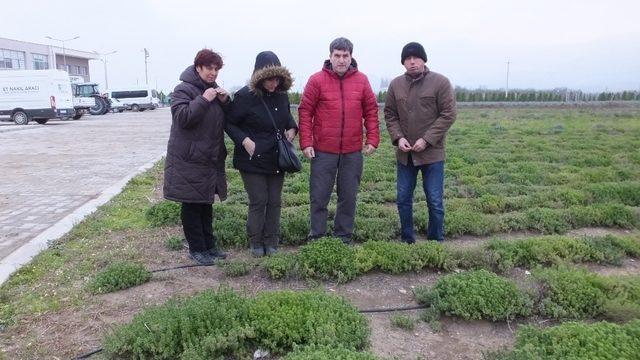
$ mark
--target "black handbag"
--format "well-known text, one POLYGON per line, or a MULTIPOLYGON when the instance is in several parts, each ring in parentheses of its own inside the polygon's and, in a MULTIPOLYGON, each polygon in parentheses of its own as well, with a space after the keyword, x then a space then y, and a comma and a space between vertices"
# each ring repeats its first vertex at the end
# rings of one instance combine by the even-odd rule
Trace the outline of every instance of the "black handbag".
POLYGON ((269 108, 265 102, 261 97, 260 99, 273 125, 276 132, 277 154, 277 166, 282 171, 293 173, 301 171, 301 163, 295 151, 294 145, 283 136, 277 126, 269 108))

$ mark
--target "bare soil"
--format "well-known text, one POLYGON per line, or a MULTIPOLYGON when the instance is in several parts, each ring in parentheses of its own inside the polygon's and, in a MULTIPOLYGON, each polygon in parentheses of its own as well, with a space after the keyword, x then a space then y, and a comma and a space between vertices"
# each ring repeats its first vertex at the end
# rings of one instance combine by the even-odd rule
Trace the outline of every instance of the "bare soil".
MULTIPOLYGON (((346 284, 326 283, 315 284, 300 280, 273 281, 257 266, 247 275, 235 278, 226 277, 218 266, 182 269, 155 273, 150 282, 130 289, 108 294, 93 296, 87 292, 83 306, 63 306, 60 310, 25 317, 9 329, 0 332, 1 356, 11 359, 53 359, 72 358, 101 347, 101 340, 113 327, 127 322, 145 307, 162 304, 173 296, 188 296, 207 289, 229 286, 249 296, 264 291, 285 289, 300 290, 318 286, 326 291, 345 297, 360 309, 389 308, 416 305, 412 290, 419 286, 432 286, 442 274, 432 271, 395 275, 369 273, 346 284)), ((465 321, 453 318, 442 318, 442 331, 434 332, 426 323, 419 321, 413 332, 393 327, 390 321, 391 313, 366 314, 372 328, 371 349, 375 354, 388 358, 403 359, 481 359, 484 352, 512 345, 518 323, 480 321, 465 321)), ((153 254, 146 265, 150 270, 191 263, 185 251, 167 251, 162 241, 169 234, 179 234, 180 228, 152 230, 143 235, 137 234, 134 242, 128 233, 113 233, 110 246, 127 246, 153 254)), ((627 258, 621 267, 587 265, 589 269, 604 275, 640 275, 640 262, 627 258)), ((592 228, 572 231, 570 235, 602 235, 606 233, 625 234, 622 230, 592 228)), ((489 238, 466 236, 449 242, 459 246, 477 245, 489 238)), ((524 269, 515 269, 508 275, 525 287, 528 276, 524 269)), ((230 249, 230 259, 252 261, 248 251, 230 249)), ((519 238, 531 234, 511 234, 491 237, 519 238)), ((420 310, 412 310, 404 313, 418 319, 420 310)), ((93 358, 103 358, 98 354, 93 358)))

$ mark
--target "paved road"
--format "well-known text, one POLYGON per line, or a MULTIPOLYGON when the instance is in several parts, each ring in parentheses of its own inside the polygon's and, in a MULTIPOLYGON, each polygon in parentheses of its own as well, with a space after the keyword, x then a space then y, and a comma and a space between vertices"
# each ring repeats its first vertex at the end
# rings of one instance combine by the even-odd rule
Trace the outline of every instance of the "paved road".
POLYGON ((130 112, 97 116, 87 116, 75 121, 51 121, 45 125, 35 123, 24 126, 13 125, 5 122, 0 123, 0 172, 2 179, 0 186, 0 262, 16 250, 88 202, 100 196, 103 192, 144 165, 156 159, 165 151, 171 122, 169 108, 134 113, 130 112))

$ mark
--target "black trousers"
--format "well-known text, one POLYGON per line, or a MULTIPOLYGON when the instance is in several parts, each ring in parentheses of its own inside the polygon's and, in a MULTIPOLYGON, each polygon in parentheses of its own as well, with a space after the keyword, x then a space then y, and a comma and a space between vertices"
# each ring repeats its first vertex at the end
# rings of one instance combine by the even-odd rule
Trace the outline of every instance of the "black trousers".
POLYGON ((241 171, 241 175, 249 200, 248 218, 246 227, 250 243, 252 247, 270 246, 277 246, 280 238, 280 228, 281 200, 284 177, 283 173, 271 175, 252 173, 241 171))
POLYGON ((215 238, 213 234, 213 213, 212 204, 188 203, 182 203, 181 212, 181 217, 184 233, 191 252, 203 252, 216 247, 215 238))

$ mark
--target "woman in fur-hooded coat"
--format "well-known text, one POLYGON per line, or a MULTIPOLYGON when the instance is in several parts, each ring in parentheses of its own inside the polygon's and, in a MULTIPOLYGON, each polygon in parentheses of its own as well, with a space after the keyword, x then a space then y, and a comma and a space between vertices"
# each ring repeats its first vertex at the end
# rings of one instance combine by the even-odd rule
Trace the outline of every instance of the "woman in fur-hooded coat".
POLYGON ((289 71, 282 66, 276 54, 270 51, 264 51, 257 55, 254 70, 249 84, 241 89, 235 94, 233 104, 227 115, 226 131, 235 143, 233 162, 234 167, 239 170, 249 197, 249 206, 247 228, 252 254, 258 257, 276 253, 280 235, 280 221, 281 199, 284 175, 277 165, 276 127, 281 136, 286 137, 291 141, 297 133, 297 125, 291 114, 287 91, 291 88, 293 80, 289 71))

